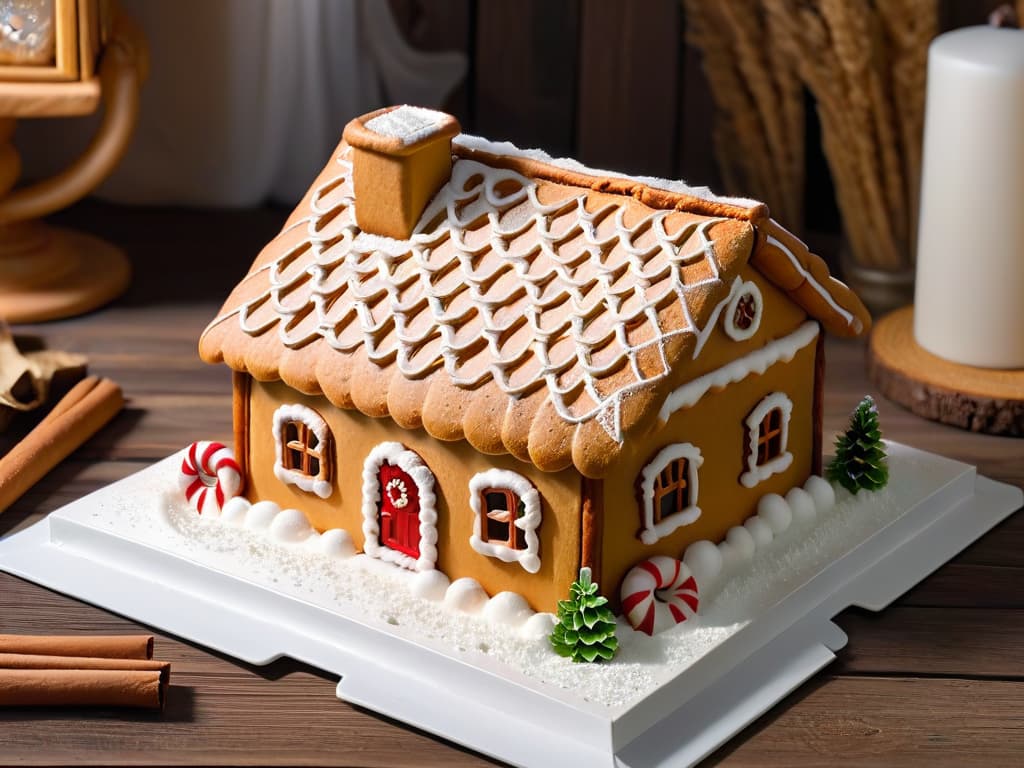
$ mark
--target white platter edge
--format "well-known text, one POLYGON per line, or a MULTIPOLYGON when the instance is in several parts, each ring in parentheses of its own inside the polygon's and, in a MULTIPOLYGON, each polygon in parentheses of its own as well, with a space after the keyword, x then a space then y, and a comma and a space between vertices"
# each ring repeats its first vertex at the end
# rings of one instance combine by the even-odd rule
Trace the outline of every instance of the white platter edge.
POLYGON ((714 751, 835 658, 847 639, 830 619, 850 605, 879 611, 1022 505, 1022 490, 975 474, 973 467, 899 445, 920 461, 942 462, 949 472, 949 483, 918 498, 900 518, 794 590, 774 608, 629 709, 613 712, 551 692, 521 675, 467 663, 464 659, 166 552, 87 524, 102 500, 136 476, 171 471, 180 453, 57 510, 34 526, 0 540, 1 570, 257 665, 285 655, 339 675, 338 697, 511 763, 528 766, 577 764, 639 768, 692 764, 714 751))

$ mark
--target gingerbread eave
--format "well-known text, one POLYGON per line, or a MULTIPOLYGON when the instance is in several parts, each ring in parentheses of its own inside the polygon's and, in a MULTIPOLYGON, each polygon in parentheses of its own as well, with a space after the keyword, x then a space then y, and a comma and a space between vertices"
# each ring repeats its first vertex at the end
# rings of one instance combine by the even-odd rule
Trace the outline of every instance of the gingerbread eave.
MULTIPOLYGON (((654 274, 668 268, 692 287, 674 297, 668 290, 650 307, 620 323, 639 339, 654 335, 659 341, 624 351, 617 360, 616 329, 605 304, 589 300, 598 286, 567 284, 568 291, 586 304, 587 328, 608 326, 608 340, 567 355, 556 341, 537 353, 537 342, 518 338, 522 325, 506 339, 493 329, 514 326, 499 302, 484 312, 456 285, 468 278, 438 279, 448 312, 469 317, 463 325, 431 324, 425 310, 402 317, 404 334, 396 334, 396 320, 378 308, 385 293, 390 301, 402 299, 421 282, 433 291, 435 275, 466 270, 475 279, 482 269, 498 276, 473 287, 477 294, 499 287, 515 298, 518 314, 534 312, 544 326, 544 298, 531 304, 503 259, 513 260, 520 251, 532 254, 530 263, 557 274, 559 266, 545 253, 533 223, 517 231, 502 254, 485 245, 468 261, 465 253, 499 231, 508 210, 456 227, 459 206, 430 205, 410 241, 396 241, 361 233, 355 224, 345 168, 350 146, 344 141, 280 233, 263 251, 200 339, 200 355, 207 363, 223 363, 260 381, 280 380, 301 393, 325 396, 334 406, 392 420, 405 429, 419 429, 446 442, 464 439, 483 454, 510 454, 547 472, 574 467, 586 477, 602 478, 631 438, 651 428, 669 392, 687 381, 698 329, 705 327, 745 265, 754 267, 833 334, 856 337, 870 328, 870 317, 860 300, 800 241, 770 219, 764 205, 660 188, 631 178, 598 174, 499 151, 481 151, 476 142, 460 147, 459 136, 454 145, 453 188, 493 169, 523 199, 516 207, 533 210, 551 243, 551 232, 591 227, 596 238, 615 221, 619 240, 610 237, 601 263, 622 262, 622 273, 606 290, 633 279, 621 231, 641 242, 657 220, 662 253, 653 248, 654 274), (428 262, 414 270, 412 254, 404 263, 397 254, 425 242, 428 262), (611 359, 608 371, 595 377, 579 367, 592 356, 611 359), (706 250, 715 272, 707 276, 685 260, 706 250), (337 277, 350 263, 363 270, 358 280, 337 277), (668 364, 663 374, 646 381, 635 373, 668 364), (364 324, 365 340, 352 330, 356 313, 364 324), (373 275, 379 262, 395 274, 373 275), (411 353, 394 339, 408 335, 411 353), (601 397, 615 395, 614 414, 601 397), (520 344, 515 355, 505 353, 507 344, 520 344)), ((568 327, 572 319, 555 314, 552 323, 568 327)), ((560 248, 570 247, 578 238, 567 236, 560 248)))

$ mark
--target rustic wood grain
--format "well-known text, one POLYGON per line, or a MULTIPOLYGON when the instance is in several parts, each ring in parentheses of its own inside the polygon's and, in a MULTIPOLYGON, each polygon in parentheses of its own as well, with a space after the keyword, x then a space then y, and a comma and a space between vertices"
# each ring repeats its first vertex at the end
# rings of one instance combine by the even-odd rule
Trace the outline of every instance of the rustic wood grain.
POLYGON ((581 17, 577 141, 578 158, 587 165, 665 177, 674 175, 677 144, 677 110, 682 29, 681 3, 676 0, 640 0, 628 3, 595 2, 583 3, 581 17))
POLYGON ((821 674, 815 684, 804 686, 749 728, 740 737, 708 761, 708 765, 747 766, 897 766, 901 768, 968 765, 997 766, 1019 765, 1024 746, 1024 729, 1020 729, 1020 712, 1024 710, 1024 687, 1017 682, 897 677, 838 677, 821 674))
POLYGON ((913 334, 913 307, 905 307, 882 318, 872 329, 868 353, 868 376, 876 387, 890 399, 901 404, 920 416, 962 428, 991 434, 1024 437, 1024 371, 982 368, 958 364, 934 355, 918 345, 913 334))
MULTIPOLYGON (((721 192, 725 191, 715 156, 713 133, 714 101, 702 65, 700 53, 694 47, 683 44, 683 30, 679 41, 681 65, 679 96, 675 116, 677 127, 676 171, 675 176, 696 185, 704 185, 721 192)), ((685 13, 682 24, 685 29, 685 13)), ((792 227, 792 222, 787 222, 788 227, 792 227)))
MULTIPOLYGON (((1024 581, 1024 514, 1003 523, 879 615, 852 609, 836 618, 851 640, 835 662, 711 758, 710 764, 785 766, 841 762, 845 765, 1006 765, 1018 763, 1024 744, 1019 715, 1024 709, 1024 602, 1019 585, 1024 581)), ((130 403, 126 411, 0 517, 0 536, 19 530, 66 503, 140 469, 198 438, 231 440, 231 376, 225 367, 201 364, 196 353, 197 336, 261 246, 281 225, 285 211, 227 212, 151 211, 84 203, 63 216, 63 223, 82 226, 128 246, 138 276, 128 296, 113 306, 83 318, 15 329, 24 339, 89 353, 94 371, 121 382, 130 403)), ((335 699, 335 679, 288 659, 257 669, 157 633, 157 653, 175 666, 165 716, 108 711, 0 712, 0 762, 33 765, 211 764, 393 766, 464 766, 489 764, 482 757, 335 699)), ((886 436, 977 465, 983 474, 1024 486, 1024 440, 977 435, 923 420, 881 398, 864 377, 864 343, 829 340, 823 417, 827 448, 865 392, 876 396, 886 436)), ((0 573, 0 631, 115 633, 147 631, 135 623, 0 573)), ((15 427, 27 430, 31 420, 22 418, 15 427)))
POLYGON ((984 677, 996 679, 1024 679, 1024 654, 1020 653, 1021 638, 1024 634, 1024 609, 990 609, 972 606, 962 607, 916 607, 900 604, 879 613, 851 610, 841 615, 836 622, 849 636, 849 644, 829 671, 833 675, 907 675, 957 677, 984 677))
POLYGON ((553 3, 542 0, 488 0, 477 5, 475 49, 473 80, 473 130, 490 139, 511 141, 521 147, 538 147, 556 156, 573 156, 573 131, 575 110, 575 84, 577 76, 577 27, 580 8, 578 0, 553 3))

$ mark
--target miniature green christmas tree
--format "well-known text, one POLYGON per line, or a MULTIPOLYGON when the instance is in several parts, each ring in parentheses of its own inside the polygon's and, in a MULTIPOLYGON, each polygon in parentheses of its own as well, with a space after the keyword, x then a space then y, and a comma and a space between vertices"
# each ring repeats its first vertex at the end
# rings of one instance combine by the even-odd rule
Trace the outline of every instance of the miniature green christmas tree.
POLYGON ((871 396, 865 396, 852 415, 849 428, 836 441, 836 455, 827 467, 827 475, 830 480, 837 482, 854 494, 863 489, 875 491, 884 487, 888 481, 888 471, 885 448, 882 442, 877 409, 871 396))
POLYGON ((607 605, 608 599, 598 593, 598 584, 591 581, 591 568, 582 567, 577 581, 570 586, 570 600, 559 601, 557 613, 558 622, 550 635, 550 641, 554 649, 559 655, 572 658, 573 662, 590 662, 611 660, 617 651, 618 643, 615 633, 616 624, 614 615, 607 605))

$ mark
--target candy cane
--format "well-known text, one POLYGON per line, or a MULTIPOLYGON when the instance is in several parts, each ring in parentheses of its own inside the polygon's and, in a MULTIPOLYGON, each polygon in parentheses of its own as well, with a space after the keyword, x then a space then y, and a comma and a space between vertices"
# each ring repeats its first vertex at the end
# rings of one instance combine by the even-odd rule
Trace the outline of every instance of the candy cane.
POLYGON ((201 441, 192 444, 187 451, 181 466, 179 478, 179 487, 184 494, 187 501, 201 514, 205 512, 220 512, 227 500, 239 494, 242 482, 241 468, 236 461, 231 450, 219 442, 201 441))
POLYGON ((656 556, 639 563, 630 570, 623 581, 620 593, 623 612, 632 627, 651 636, 684 622, 696 614, 699 604, 697 585, 689 569, 683 562, 667 556, 656 556))

